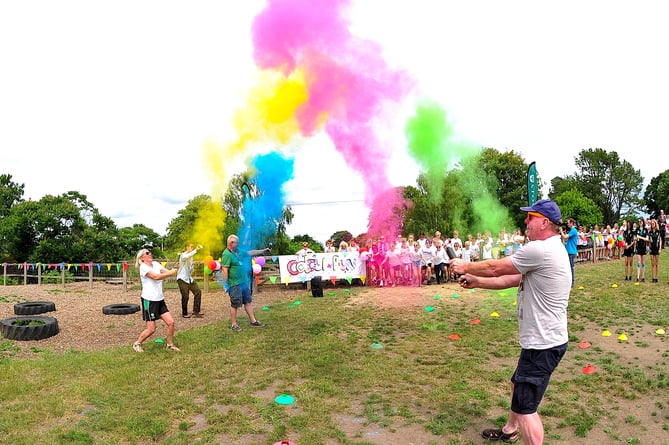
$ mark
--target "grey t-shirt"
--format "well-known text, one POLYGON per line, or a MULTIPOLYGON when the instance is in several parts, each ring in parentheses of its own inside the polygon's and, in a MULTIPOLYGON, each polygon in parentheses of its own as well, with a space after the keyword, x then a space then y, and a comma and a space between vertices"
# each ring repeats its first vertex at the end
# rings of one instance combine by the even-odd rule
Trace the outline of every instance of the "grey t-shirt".
POLYGON ((567 318, 567 309, 572 280, 568 254, 562 243, 560 236, 556 235, 545 240, 529 242, 511 256, 513 264, 522 275, 517 297, 517 314, 519 325, 521 347, 525 349, 546 349, 568 343, 567 318))

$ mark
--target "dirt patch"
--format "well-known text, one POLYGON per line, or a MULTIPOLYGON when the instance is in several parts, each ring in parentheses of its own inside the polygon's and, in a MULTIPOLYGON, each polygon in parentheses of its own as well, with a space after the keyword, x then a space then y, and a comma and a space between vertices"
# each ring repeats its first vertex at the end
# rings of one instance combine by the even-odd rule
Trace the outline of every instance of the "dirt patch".
MULTIPOLYGON (((35 357, 36 351, 45 350, 61 353, 69 350, 88 351, 123 345, 131 345, 145 326, 139 312, 126 315, 105 315, 101 309, 105 306, 115 304, 140 304, 140 290, 136 289, 125 291, 122 285, 95 283, 92 288, 89 283, 73 283, 69 284, 17 285, 0 287, 0 319, 14 317, 14 304, 29 301, 47 301, 55 303, 56 311, 40 314, 57 318, 60 332, 52 337, 36 341, 17 341, 13 343, 21 350, 16 357, 35 357)), ((426 298, 442 293, 446 296, 458 289, 455 284, 437 286, 373 288, 364 288, 350 299, 353 304, 371 304, 383 307, 404 307, 425 305, 426 298)), ((221 290, 212 290, 202 295, 202 310, 205 314, 203 318, 181 318, 181 297, 177 289, 166 289, 165 300, 176 322, 177 331, 221 321, 229 322, 229 300, 227 294, 221 290)), ((262 319, 261 306, 283 300, 288 300, 307 291, 300 288, 273 285, 261 287, 254 295, 254 305, 257 317, 262 319)), ((164 337, 166 327, 159 321, 154 338, 164 337)), ((240 322, 246 321, 243 312, 240 316, 240 322)), ((192 311, 192 294, 188 308, 192 311)), ((332 287, 326 287, 325 292, 331 291, 332 287)))

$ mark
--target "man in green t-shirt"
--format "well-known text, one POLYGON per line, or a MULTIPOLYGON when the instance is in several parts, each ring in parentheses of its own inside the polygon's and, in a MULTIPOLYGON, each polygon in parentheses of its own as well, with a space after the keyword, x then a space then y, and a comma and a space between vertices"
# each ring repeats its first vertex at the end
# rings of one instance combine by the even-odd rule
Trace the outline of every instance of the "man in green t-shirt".
POLYGON ((221 272, 224 288, 229 294, 231 306, 230 308, 231 328, 234 331, 241 331, 241 327, 237 324, 237 309, 243 306, 249 318, 251 326, 258 327, 264 326, 264 324, 256 319, 253 312, 252 303, 252 298, 248 270, 244 265, 243 260, 238 250, 239 244, 239 238, 235 235, 229 235, 227 239, 227 246, 222 255, 221 260, 221 272))

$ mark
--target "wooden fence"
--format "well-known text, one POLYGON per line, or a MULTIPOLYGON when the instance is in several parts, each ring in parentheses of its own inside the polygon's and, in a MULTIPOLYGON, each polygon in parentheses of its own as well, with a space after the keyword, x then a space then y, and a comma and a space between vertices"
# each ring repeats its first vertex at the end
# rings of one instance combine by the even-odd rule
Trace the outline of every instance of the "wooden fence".
MULTIPOLYGON (((54 263, 50 264, 42 263, 2 263, 2 285, 15 284, 27 285, 32 284, 40 285, 48 283, 64 285, 69 282, 88 282, 91 289, 96 282, 122 285, 125 291, 139 281, 139 273, 137 268, 125 261, 114 263, 54 263)), ((263 285, 270 284, 280 284, 280 277, 279 264, 271 261, 270 257, 266 257, 266 262, 262 269, 262 273, 253 281, 254 290, 263 285)), ((201 284, 204 291, 208 292, 211 283, 215 281, 215 276, 205 273, 204 262, 196 260, 193 277, 201 284)), ((164 281, 171 282, 177 280, 173 277, 164 281)))

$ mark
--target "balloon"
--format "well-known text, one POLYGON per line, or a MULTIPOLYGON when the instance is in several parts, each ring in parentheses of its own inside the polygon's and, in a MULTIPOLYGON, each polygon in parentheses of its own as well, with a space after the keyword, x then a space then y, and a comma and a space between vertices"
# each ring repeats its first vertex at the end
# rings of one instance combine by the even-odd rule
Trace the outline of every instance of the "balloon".
POLYGON ((210 267, 205 266, 204 271, 206 275, 209 275, 213 272, 208 268, 210 267))
POLYGON ((255 258, 255 263, 261 266, 261 267, 265 265, 266 261, 264 257, 260 256, 255 258))
POLYGON ((253 273, 255 274, 259 274, 261 272, 262 268, 263 267, 258 264, 254 264, 256 265, 253 265, 253 273))
POLYGON ((214 270, 219 270, 221 269, 221 265, 220 261, 216 260, 214 261, 216 266, 214 270))
POLYGON ((212 259, 213 260, 208 261, 207 266, 211 271, 216 270, 216 261, 212 259))
POLYGON ((207 263, 212 260, 213 260, 213 257, 210 255, 206 255, 204 259, 205 263, 207 263))

